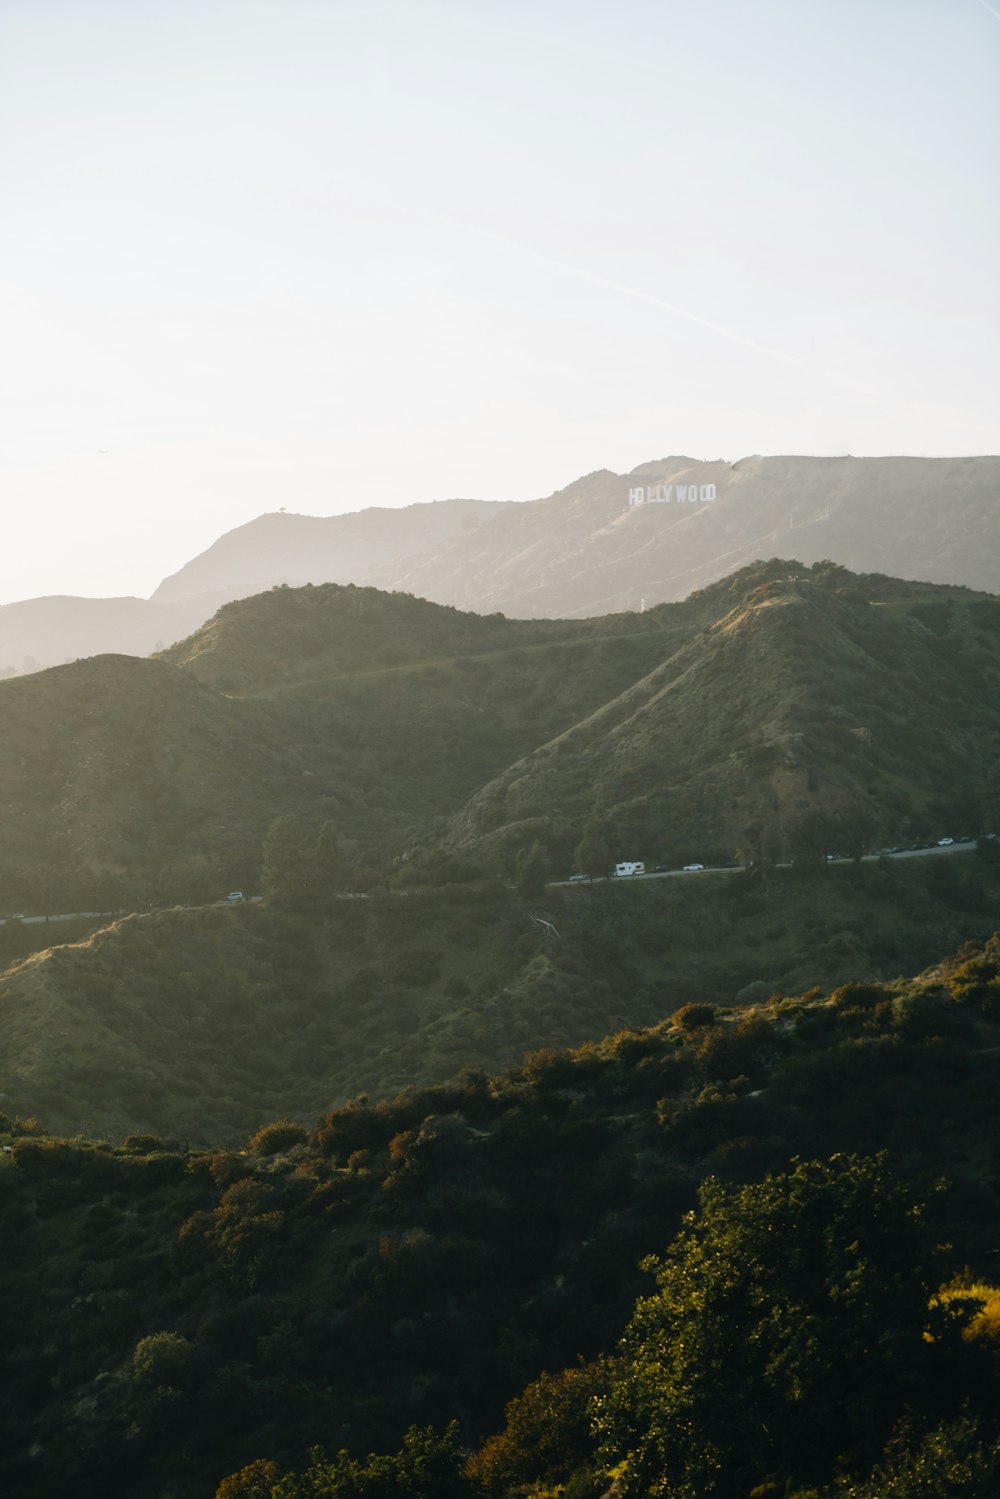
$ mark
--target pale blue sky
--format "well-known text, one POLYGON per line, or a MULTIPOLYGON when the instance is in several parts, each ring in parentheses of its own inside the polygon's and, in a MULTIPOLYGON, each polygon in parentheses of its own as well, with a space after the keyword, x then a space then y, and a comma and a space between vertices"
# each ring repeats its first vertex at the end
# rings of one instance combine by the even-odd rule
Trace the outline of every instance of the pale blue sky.
POLYGON ((457 495, 530 499, 601 465, 621 469, 669 452, 735 459, 749 452, 966 453, 997 452, 1000 225, 1000 6, 981 0, 459 0, 0 0, 0 266, 4 281, 0 375, 5 546, 0 554, 0 601, 52 592, 143 593, 225 529, 279 505, 316 514, 457 495))

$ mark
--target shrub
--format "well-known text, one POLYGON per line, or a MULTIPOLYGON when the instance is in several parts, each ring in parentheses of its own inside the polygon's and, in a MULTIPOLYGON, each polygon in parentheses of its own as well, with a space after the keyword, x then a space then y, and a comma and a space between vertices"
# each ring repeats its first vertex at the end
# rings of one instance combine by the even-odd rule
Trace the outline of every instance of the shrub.
POLYGON ((248 1142, 250 1150, 255 1154, 261 1156, 271 1156, 305 1143, 309 1136, 309 1132, 305 1126, 286 1120, 281 1120, 263 1127, 251 1136, 248 1142))
POLYGON ((182 1389, 191 1382, 196 1351, 187 1338, 176 1332, 162 1331, 139 1340, 133 1355, 132 1370, 135 1381, 150 1387, 182 1389))
POLYGON ((704 1027, 713 1026, 716 1021, 716 1011, 714 1005, 702 1003, 693 1003, 682 1007, 675 1012, 672 1018, 674 1022, 678 1027, 686 1032, 692 1032, 704 1027))

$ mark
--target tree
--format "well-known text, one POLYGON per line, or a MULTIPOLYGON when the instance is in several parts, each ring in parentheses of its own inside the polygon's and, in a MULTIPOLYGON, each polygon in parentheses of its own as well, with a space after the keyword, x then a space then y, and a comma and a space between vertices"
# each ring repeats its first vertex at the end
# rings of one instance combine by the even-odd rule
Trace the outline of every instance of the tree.
POLYGON ((878 822, 870 805, 860 800, 854 800, 842 807, 835 816, 836 837, 839 844, 837 851, 845 853, 857 863, 861 860, 878 835, 878 822))
POLYGON ((310 1467, 304 1472, 279 1479, 272 1491, 275 1499, 474 1499, 477 1487, 463 1475, 463 1458, 458 1445, 458 1426, 453 1423, 441 1437, 430 1428, 411 1427, 405 1434, 401 1450, 394 1454, 374 1454, 355 1460, 345 1450, 328 1460, 318 1448, 312 1452, 310 1467))
POLYGON ((321 826, 317 837, 315 853, 315 863, 317 884, 325 894, 332 894, 340 887, 343 875, 343 859, 338 842, 336 827, 331 821, 325 821, 321 826))
POLYGON ((787 839, 789 853, 802 873, 817 874, 824 871, 826 867, 825 857, 826 851, 836 851, 837 830, 835 820, 821 808, 808 808, 789 824, 787 839))
POLYGON ((527 850, 522 852, 517 861, 517 872, 518 890, 526 899, 535 900, 544 895, 549 872, 548 859, 544 846, 536 840, 527 850))
POLYGON ((217 1489, 215 1499, 270 1499, 280 1475, 277 1465, 270 1460, 258 1459, 224 1479, 217 1489))
POLYGON ((575 852, 575 864, 576 870, 592 879, 606 877, 611 866, 612 858, 610 844, 602 828, 596 824, 589 824, 575 852))
POLYGON ((298 818, 290 814, 278 818, 269 827, 264 839, 262 851, 262 877, 265 894, 276 903, 298 905, 309 886, 309 872, 302 827, 298 818))
POLYGON ((489 1499, 505 1499, 510 1494, 536 1488, 540 1479, 544 1480, 546 1491, 587 1469, 593 1450, 590 1416, 593 1395, 607 1391, 609 1381, 608 1366, 604 1360, 542 1375, 506 1406, 504 1431, 488 1439, 480 1451, 469 1462, 467 1472, 481 1483, 489 1499))
POLYGON ((598 1402, 598 1423, 607 1467, 621 1467, 620 1499, 670 1494, 678 1499, 729 1499, 769 1480, 782 1492, 830 1479, 835 1471, 865 1471, 883 1449, 896 1421, 920 1396, 948 1387, 945 1364, 957 1345, 958 1309, 929 1304, 942 1276, 923 1212, 889 1173, 885 1160, 842 1156, 798 1165, 793 1171, 736 1190, 710 1179, 701 1189, 700 1207, 660 1262, 646 1262, 657 1273, 657 1293, 639 1302, 623 1341, 625 1375, 611 1394, 598 1402))

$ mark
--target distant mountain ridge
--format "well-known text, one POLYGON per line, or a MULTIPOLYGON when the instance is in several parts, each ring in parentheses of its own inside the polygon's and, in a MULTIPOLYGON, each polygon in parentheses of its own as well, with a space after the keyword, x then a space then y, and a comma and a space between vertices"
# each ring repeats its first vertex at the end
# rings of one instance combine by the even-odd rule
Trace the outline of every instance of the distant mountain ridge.
POLYGON ((469 611, 525 618, 577 618, 629 611, 677 600, 763 557, 792 554, 807 565, 828 558, 854 570, 1000 592, 1000 457, 880 458, 748 457, 732 464, 678 455, 644 463, 625 475, 599 469, 545 498, 523 503, 458 499, 395 508, 372 508, 323 518, 278 512, 264 515, 227 533, 161 584, 150 600, 36 599, 0 607, 0 672, 7 675, 103 651, 141 656, 186 636, 225 602, 285 584, 351 583, 410 593, 469 611), (663 488, 665 503, 629 504, 630 491, 663 488))
POLYGON ((371 579, 378 586, 400 588, 462 608, 499 609, 519 617, 571 617, 626 610, 676 600, 760 558, 790 554, 807 564, 828 558, 854 570, 964 586, 990 592, 1000 591, 1000 458, 830 458, 753 456, 732 464, 675 457, 644 464, 625 476, 600 471, 543 500, 504 509, 478 529, 403 570, 378 569, 371 579), (674 486, 669 502, 630 506, 629 489, 674 486), (691 487, 714 486, 715 499, 690 501, 691 487), (677 486, 689 491, 678 503, 677 486))
POLYGON ((152 596, 152 602, 174 602, 223 587, 233 597, 245 597, 282 583, 298 586, 311 582, 367 583, 374 568, 396 570, 425 551, 448 544, 479 525, 503 506, 501 502, 454 499, 397 508, 374 507, 323 518, 282 512, 265 514, 225 534, 206 550, 160 584, 152 596))

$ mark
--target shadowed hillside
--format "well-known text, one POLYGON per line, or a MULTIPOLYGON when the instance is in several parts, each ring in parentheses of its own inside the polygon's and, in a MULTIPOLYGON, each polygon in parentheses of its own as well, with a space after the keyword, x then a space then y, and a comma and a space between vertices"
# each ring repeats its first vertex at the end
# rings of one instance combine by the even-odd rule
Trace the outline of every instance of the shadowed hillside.
POLYGON ((10 806, 0 858, 0 910, 67 911, 218 898, 229 889, 257 888, 263 835, 277 817, 295 813, 312 829, 331 823, 355 883, 387 875, 417 848, 459 851, 490 874, 510 872, 533 841, 544 844, 553 872, 569 873, 576 845, 597 824, 621 857, 727 859, 749 851, 776 857, 802 844, 849 852, 853 844, 974 832, 996 816, 991 770, 1000 756, 1000 601, 966 592, 777 561, 756 565, 682 602, 639 613, 576 621, 517 621, 461 613, 404 595, 334 585, 280 590, 225 606, 213 621, 156 661, 104 656, 1 684, 0 800, 10 806))
POLYGON ((886 979, 919 965, 964 937, 988 935, 1000 906, 1000 868, 983 853, 775 874, 766 884, 744 872, 705 880, 586 886, 528 903, 501 885, 454 885, 354 899, 308 891, 295 911, 279 905, 168 909, 125 918, 74 944, 43 950, 0 973, 0 1086, 6 1111, 39 1115, 61 1130, 117 1133, 150 1131, 228 1142, 286 1112, 313 1115, 360 1092, 380 1097, 472 1067, 509 1066, 534 1047, 579 1044, 624 1024, 646 1026, 689 1001, 726 1003, 855 978, 886 979))
POLYGON ((587 824, 601 823, 619 848, 646 858, 723 859, 770 841, 773 852, 790 853, 805 836, 842 850, 859 823, 867 828, 863 841, 902 838, 978 819, 977 793, 1000 747, 1000 602, 851 575, 832 567, 809 572, 792 564, 770 564, 729 581, 705 592, 718 606, 715 620, 620 696, 514 766, 475 796, 453 826, 457 846, 496 849, 522 844, 529 829, 565 863, 587 824))

